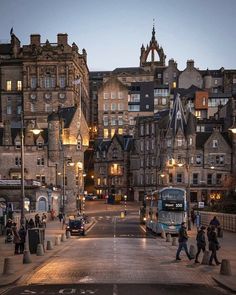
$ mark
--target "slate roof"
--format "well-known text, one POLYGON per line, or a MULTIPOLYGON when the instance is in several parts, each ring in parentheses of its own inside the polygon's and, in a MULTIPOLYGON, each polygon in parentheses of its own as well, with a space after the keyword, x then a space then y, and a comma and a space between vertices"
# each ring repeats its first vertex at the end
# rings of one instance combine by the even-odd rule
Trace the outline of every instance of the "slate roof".
POLYGON ((63 119, 64 121, 64 128, 69 128, 70 125, 73 119, 75 113, 77 109, 77 107, 69 107, 65 108, 61 108, 58 110, 59 114, 59 117, 63 119))
POLYGON ((145 73, 144 69, 143 69, 140 67, 128 67, 126 68, 117 68, 112 71, 113 74, 120 74, 125 73, 134 74, 138 73, 139 74, 145 73))

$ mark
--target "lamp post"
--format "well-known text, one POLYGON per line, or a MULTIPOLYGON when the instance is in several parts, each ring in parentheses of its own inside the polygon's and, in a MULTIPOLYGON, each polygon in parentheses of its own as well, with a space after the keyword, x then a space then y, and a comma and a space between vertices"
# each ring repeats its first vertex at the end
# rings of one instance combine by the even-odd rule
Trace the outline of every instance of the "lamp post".
MULTIPOLYGON (((25 214, 24 210, 25 200, 25 191, 24 178, 25 180, 24 171, 25 166, 24 149, 24 114, 22 110, 21 115, 21 131, 20 135, 21 141, 21 210, 20 223, 23 225, 25 225, 25 214)), ((42 131, 37 125, 36 121, 33 129, 31 129, 32 132, 36 135, 37 135, 42 131)))
POLYGON ((124 195, 124 215, 128 214, 127 213, 126 206, 127 195, 124 195))

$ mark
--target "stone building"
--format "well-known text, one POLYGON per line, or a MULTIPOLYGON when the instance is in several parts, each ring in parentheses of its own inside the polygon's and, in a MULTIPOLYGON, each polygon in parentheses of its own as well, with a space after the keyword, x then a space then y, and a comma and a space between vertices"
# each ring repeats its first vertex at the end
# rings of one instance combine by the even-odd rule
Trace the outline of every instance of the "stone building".
POLYGON ((202 131, 197 132, 198 119, 191 112, 187 111, 182 105, 179 94, 174 101, 173 109, 161 112, 156 117, 140 118, 137 122, 137 127, 134 139, 134 152, 132 152, 130 163, 132 179, 131 184, 134 189, 134 199, 141 202, 147 194, 155 190, 168 185, 187 188, 190 203, 196 203, 201 200, 207 203, 216 195, 222 198, 226 196, 232 182, 232 168, 231 164, 232 156, 232 145, 229 132, 223 132, 222 125, 213 124, 213 128, 209 126, 202 131))
POLYGON ((96 194, 102 197, 107 196, 112 194, 122 196, 127 195, 128 200, 133 200, 133 191, 132 187, 130 183, 130 153, 132 148, 133 140, 132 136, 127 136, 119 135, 115 133, 111 140, 107 140, 99 139, 95 142, 95 160, 94 164, 95 184, 96 194))
POLYGON ((21 46, 19 39, 12 32, 10 44, 0 44, 0 102, 1 124, 0 131, 2 135, 0 146, 1 177, 0 194, 6 204, 16 209, 20 209, 20 189, 19 180, 21 176, 21 130, 24 130, 25 170, 25 184, 28 209, 47 209, 52 208, 52 195, 57 199, 57 211, 62 207, 68 212, 75 211, 78 207, 83 191, 84 150, 89 146, 89 131, 87 122, 89 118, 89 73, 87 65, 87 54, 84 48, 80 54, 77 44, 68 45, 68 34, 57 34, 57 43, 46 42, 42 44, 40 35, 30 35, 30 44, 21 46), (36 137, 29 131, 36 125, 43 131, 36 137), (13 179, 15 188, 14 192, 5 189, 13 179), (66 166, 69 160, 71 165, 66 166))

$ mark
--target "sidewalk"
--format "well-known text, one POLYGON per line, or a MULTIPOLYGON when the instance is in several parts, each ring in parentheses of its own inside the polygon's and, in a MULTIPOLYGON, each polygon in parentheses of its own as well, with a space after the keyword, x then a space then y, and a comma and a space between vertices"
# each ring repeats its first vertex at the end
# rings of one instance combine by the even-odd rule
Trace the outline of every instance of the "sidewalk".
MULTIPOLYGON (((68 246, 74 241, 69 239, 59 245, 55 246, 55 238, 66 232, 65 229, 62 229, 62 224, 57 220, 53 221, 48 221, 47 226, 45 230, 45 250, 47 245, 47 241, 52 241, 53 246, 53 250, 46 250, 44 256, 36 256, 36 254, 30 254, 32 263, 27 264, 23 264, 23 255, 14 255, 14 243, 5 243, 5 236, 0 236, 0 254, 1 252, 0 261, 0 287, 9 286, 7 285, 12 285, 21 278, 29 272, 37 268, 48 259, 66 247, 64 246, 68 246), (3 274, 4 259, 8 257, 13 258, 13 267, 14 273, 9 275, 3 274)), ((87 230, 93 223, 92 221, 85 225, 87 230)))
MULTIPOLYGON (((231 270, 232 272, 232 276, 221 275, 220 272, 220 266, 215 266, 211 268, 213 268, 213 272, 212 277, 215 281, 227 288, 235 292, 236 292, 236 233, 225 231, 224 232, 223 238, 218 238, 221 247, 217 254, 219 260, 226 259, 230 261, 231 270)), ((190 238, 189 239, 188 245, 194 245, 196 248, 196 227, 193 227, 191 231, 188 232, 190 238)), ((207 251, 208 249, 208 242, 207 244, 207 251)), ((201 260, 202 256, 200 256, 201 260)))

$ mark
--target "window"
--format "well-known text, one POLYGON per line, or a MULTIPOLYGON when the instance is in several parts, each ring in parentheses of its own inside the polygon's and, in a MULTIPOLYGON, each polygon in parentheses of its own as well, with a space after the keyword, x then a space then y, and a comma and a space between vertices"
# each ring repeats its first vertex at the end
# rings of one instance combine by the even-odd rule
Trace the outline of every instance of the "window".
POLYGON ((12 108, 9 104, 7 107, 7 115, 13 114, 12 113, 12 108))
POLYGON ((181 138, 177 138, 177 146, 179 147, 183 145, 183 139, 181 138))
POLYGON ((81 150, 82 146, 82 142, 81 137, 78 137, 77 140, 77 150, 81 150))
POLYGON ((35 105, 32 103, 30 103, 30 108, 31 112, 35 112, 35 105))
POLYGON ((218 84, 218 80, 216 78, 214 81, 215 86, 216 85, 218 84))
POLYGON ((199 174, 197 173, 193 173, 193 184, 196 185, 198 184, 198 178, 199 174))
POLYGON ((109 111, 109 104, 105 103, 104 106, 104 111, 109 111))
POLYGON ((191 136, 189 139, 189 145, 192 146, 193 142, 193 138, 191 136))
POLYGON ((112 151, 112 158, 115 159, 118 157, 118 149, 117 148, 113 148, 112 151))
POLYGON ((149 124, 146 124, 146 134, 149 135, 149 124))
POLYGON ((207 174, 207 183, 208 185, 212 185, 212 174, 207 174))
POLYGON ((118 98, 121 99, 125 98, 124 97, 124 93, 123 92, 119 92, 118 94, 118 98))
POLYGON ((167 103, 167 99, 165 98, 161 98, 161 101, 162 105, 166 105, 167 103))
POLYGON ((144 159, 142 157, 140 160, 140 167, 143 167, 144 165, 144 159))
POLYGON ((154 150, 155 144, 155 140, 153 138, 151 141, 151 149, 154 150))
POLYGON ((109 93, 104 93, 104 99, 109 99, 109 93))
POLYGON ((203 97, 202 100, 202 105, 205 106, 206 104, 206 97, 203 97))
POLYGON ((22 110, 22 106, 20 105, 21 106, 17 106, 17 115, 20 115, 22 110))
POLYGON ((121 125, 119 126, 123 125, 123 117, 122 116, 118 116, 118 125, 121 125))
POLYGON ((222 174, 217 174, 216 177, 216 184, 219 184, 217 185, 222 184, 222 174))
POLYGON ((224 164, 224 155, 216 155, 216 164, 224 164))
POLYGON ((107 130, 106 127, 103 131, 103 134, 104 138, 108 138, 109 136, 108 128, 107 130))
POLYGON ((182 173, 177 173, 176 177, 177 183, 182 183, 183 179, 182 178, 182 173))
POLYGON ((97 185, 101 185, 101 179, 99 178, 97 178, 97 185))
POLYGON ((152 123, 151 128, 152 135, 153 134, 155 134, 155 127, 154 123, 152 123))
POLYGON ((118 128, 118 134, 121 135, 123 134, 123 128, 118 128))
POLYGON ((114 117, 111 117, 111 125, 114 126, 116 125, 116 117, 112 116, 114 117))
POLYGON ((144 149, 144 143, 142 139, 140 142, 140 150, 143 151, 144 149))
POLYGON ((173 88, 176 88, 176 82, 173 82, 172 85, 173 88))
POLYGON ((128 102, 140 102, 140 94, 133 94, 135 93, 131 94, 128 96, 128 102))
POLYGON ((140 128, 140 134, 143 135, 144 135, 144 125, 141 125, 140 128))
POLYGON ((22 81, 18 80, 17 83, 17 89, 18 91, 22 91, 22 81))
POLYGON ((195 114, 195 115, 197 118, 201 118, 201 111, 197 111, 196 109, 195 114))
POLYGON ((12 81, 8 80, 6 82, 7 91, 11 91, 12 89, 12 81))
POLYGON ((161 79, 162 78, 162 74, 160 73, 158 73, 157 76, 158 79, 161 79))
POLYGON ((205 126, 203 125, 197 125, 196 131, 199 132, 205 132, 205 126))
POLYGON ((135 125, 135 118, 131 117, 129 117, 129 125, 135 125))
POLYGON ((173 174, 171 173, 169 173, 169 183, 173 183, 173 174))
POLYGON ((17 166, 21 166, 21 158, 19 157, 15 157, 15 165, 17 166))
POLYGON ((44 85, 46 89, 53 88, 55 87, 55 78, 54 78, 49 75, 47 75, 44 80, 44 85))
POLYGON ((41 158, 37 158, 37 166, 44 166, 44 158, 43 157, 41 158))
POLYGON ((167 139, 167 147, 171 147, 172 141, 171 143, 171 139, 167 139))
POLYGON ((212 147, 215 148, 219 147, 218 146, 218 140, 214 139, 213 139, 212 143, 212 147))
POLYGON ((123 111, 124 109, 124 104, 122 103, 118 103, 118 109, 119 111, 123 111))
POLYGON ((148 152, 150 147, 149 146, 149 140, 146 140, 146 149, 148 152))
POLYGON ((99 151, 97 151, 96 154, 96 158, 99 159, 100 155, 99 156, 99 151))
POLYGON ((37 79, 34 75, 32 78, 31 76, 31 89, 35 89, 37 86, 37 79))
POLYGON ((45 112, 51 112, 52 110, 52 105, 50 104, 45 103, 45 112))
POLYGON ((111 99, 116 99, 116 93, 115 92, 111 92, 111 99))
POLYGON ((115 133, 116 129, 112 128, 111 131, 111 137, 113 137, 115 133))
POLYGON ((150 106, 148 105, 146 105, 146 109, 149 109, 150 106))
POLYGON ((140 110, 140 105, 128 105, 128 111, 135 112, 139 112, 140 110))
POLYGON ((196 164, 198 165, 202 164, 202 156, 201 155, 197 155, 196 158, 196 164))
POLYGON ((117 104, 116 103, 112 103, 111 106, 111 111, 116 111, 117 107, 117 104))
POLYGON ((65 76, 60 76, 59 81, 59 87, 61 88, 65 88, 66 84, 66 80, 65 76))
MULTIPOLYGON (((41 178, 42 184, 46 184, 46 179, 44 175, 42 175, 41 178)), ((66 186, 67 184, 67 177, 65 178, 66 180, 66 186)))
POLYGON ((104 126, 108 126, 109 122, 108 116, 103 116, 103 124, 104 126))

